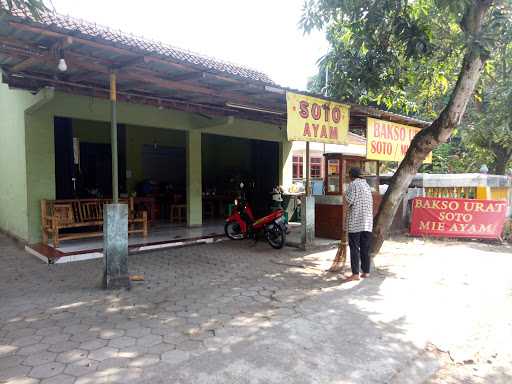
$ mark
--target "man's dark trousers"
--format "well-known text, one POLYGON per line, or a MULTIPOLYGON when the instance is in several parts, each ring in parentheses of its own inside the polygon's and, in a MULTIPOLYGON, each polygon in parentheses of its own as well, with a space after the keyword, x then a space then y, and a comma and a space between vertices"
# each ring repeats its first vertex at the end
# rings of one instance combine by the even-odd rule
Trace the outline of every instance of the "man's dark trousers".
POLYGON ((359 274, 359 264, 361 264, 361 268, 363 273, 370 273, 370 255, 369 255, 371 240, 372 232, 361 232, 349 233, 349 245, 350 249, 351 269, 353 274, 359 274))

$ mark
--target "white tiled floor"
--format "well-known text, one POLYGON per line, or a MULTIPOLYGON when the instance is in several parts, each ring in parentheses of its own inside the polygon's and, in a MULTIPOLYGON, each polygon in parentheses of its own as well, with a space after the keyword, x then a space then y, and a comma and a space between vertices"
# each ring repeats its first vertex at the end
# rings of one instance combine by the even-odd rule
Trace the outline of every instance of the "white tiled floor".
MULTIPOLYGON (((224 220, 216 220, 210 221, 199 227, 194 227, 190 228, 183 225, 173 224, 158 222, 150 226, 148 237, 145 238, 139 234, 129 236, 129 245, 142 245, 162 242, 167 241, 183 240, 208 236, 219 235, 224 235, 224 220)), ((103 248, 103 242, 102 238, 98 237, 99 238, 62 241, 57 249, 65 253, 69 253, 87 250, 99 249, 103 248)))
MULTIPOLYGON (((163 222, 155 222, 149 229, 149 234, 147 238, 137 234, 129 237, 129 245, 133 246, 137 245, 141 246, 169 241, 184 240, 215 236, 224 235, 224 219, 209 221, 199 227, 194 227, 190 228, 183 225, 171 224, 163 222)), ((82 252, 80 251, 103 249, 103 239, 99 238, 62 241, 57 249, 62 252, 67 253, 82 252)), ((289 223, 289 232, 287 236, 287 243, 291 245, 298 245, 301 241, 301 223, 289 223)), ((334 245, 339 241, 329 239, 315 238, 315 245, 320 246, 334 245)))

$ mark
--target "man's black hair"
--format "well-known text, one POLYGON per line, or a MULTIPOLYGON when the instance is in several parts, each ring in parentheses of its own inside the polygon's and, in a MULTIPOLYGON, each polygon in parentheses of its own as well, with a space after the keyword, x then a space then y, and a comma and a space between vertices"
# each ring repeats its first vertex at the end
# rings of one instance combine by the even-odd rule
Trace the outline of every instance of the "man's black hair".
POLYGON ((351 167, 349 171, 349 176, 354 179, 362 177, 361 176, 361 169, 357 167, 351 167))

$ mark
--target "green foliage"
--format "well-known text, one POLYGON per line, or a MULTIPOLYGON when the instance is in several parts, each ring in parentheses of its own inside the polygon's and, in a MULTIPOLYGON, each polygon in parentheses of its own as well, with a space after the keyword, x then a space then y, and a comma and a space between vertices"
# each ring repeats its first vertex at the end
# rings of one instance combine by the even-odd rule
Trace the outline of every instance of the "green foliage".
POLYGON ((477 173, 483 164, 487 165, 491 174, 504 174, 507 170, 512 168, 512 126, 508 115, 511 105, 505 107, 502 103, 504 99, 495 94, 496 99, 485 103, 486 109, 482 110, 481 103, 474 100, 470 107, 462 128, 455 132, 449 142, 439 145, 433 152, 433 164, 424 166, 421 172, 434 173, 477 173))
POLYGON ((432 117, 438 109, 441 97, 448 94, 456 79, 465 46, 465 35, 462 31, 460 9, 464 2, 459 1, 457 7, 450 1, 419 0, 414 2, 402 0, 359 0, 343 1, 317 0, 307 2, 301 23, 306 32, 315 27, 324 28, 332 49, 320 62, 320 75, 311 81, 311 86, 316 90, 325 87, 325 70, 329 72, 328 92, 333 96, 365 104, 375 104, 398 112, 432 117))
POLYGON ((494 38, 495 47, 490 58, 487 62, 476 93, 470 103, 461 129, 450 143, 444 144, 434 151, 434 157, 433 172, 478 172, 482 164, 486 164, 491 173, 502 174, 512 166, 512 117, 510 113, 512 105, 512 30, 505 25, 510 24, 510 17, 509 10, 502 8, 499 13, 491 15, 492 25, 487 30, 486 35, 492 35, 489 31, 494 29, 494 34, 500 38, 494 38))
POLYGON ((311 89, 318 91, 325 90, 325 71, 329 74, 328 93, 333 96, 365 104, 374 104, 399 112, 433 118, 445 104, 458 76, 464 51, 468 44, 476 44, 487 55, 503 31, 510 27, 510 19, 507 13, 510 1, 496 1, 485 29, 479 36, 466 36, 464 24, 468 22, 463 16, 470 0, 418 0, 414 1, 400 0, 310 0, 305 3, 301 25, 306 32, 314 28, 323 28, 332 49, 319 61, 319 75, 310 80, 311 89))
POLYGON ((511 148, 512 135, 510 118, 512 81, 499 78, 499 73, 512 72, 508 63, 512 62, 512 48, 510 44, 512 31, 511 0, 494 0, 482 30, 477 36, 466 33, 472 18, 465 17, 466 11, 476 0, 310 0, 305 3, 301 24, 306 32, 314 28, 323 28, 331 47, 329 52, 319 61, 319 74, 311 79, 309 85, 311 89, 342 99, 364 104, 372 104, 392 111, 434 120, 446 105, 459 76, 464 52, 469 45, 477 49, 484 58, 489 58, 475 98, 470 105, 468 115, 454 139, 436 149, 433 154, 433 165, 422 167, 432 172, 476 172, 484 162, 494 171, 504 168, 497 165, 506 155, 505 147, 511 148))
POLYGON ((42 13, 48 11, 48 9, 43 0, 0 0, 0 15, 6 11, 8 12, 14 9, 19 9, 28 11, 36 20, 41 17, 42 13))
POLYGON ((509 28, 501 31, 501 37, 497 43, 491 59, 486 67, 474 99, 471 104, 466 118, 464 122, 465 128, 460 135, 472 158, 488 165, 491 172, 499 174, 504 174, 508 168, 512 167, 512 66, 512 32, 509 28))
POLYGON ((480 152, 478 148, 468 146, 462 142, 460 134, 456 134, 449 142, 439 145, 433 152, 433 156, 432 165, 425 165, 422 172, 431 173, 474 173, 478 172, 482 164, 489 164, 488 159, 484 154, 480 152))

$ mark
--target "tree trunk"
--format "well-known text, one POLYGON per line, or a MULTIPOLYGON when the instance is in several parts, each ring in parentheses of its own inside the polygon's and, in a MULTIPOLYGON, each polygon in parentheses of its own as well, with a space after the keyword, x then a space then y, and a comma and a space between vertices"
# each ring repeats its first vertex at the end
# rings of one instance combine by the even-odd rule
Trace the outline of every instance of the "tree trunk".
POLYGON ((491 168, 494 174, 501 175, 505 175, 507 169, 507 165, 510 160, 512 156, 512 152, 511 152, 504 148, 498 148, 497 146, 493 146, 493 151, 495 155, 495 160, 491 168))
MULTIPOLYGON (((467 48, 457 82, 447 105, 436 120, 428 127, 419 132, 413 139, 404 159, 392 179, 381 204, 375 221, 371 253, 374 257, 379 251, 388 232, 398 207, 419 167, 430 152, 440 144, 446 142, 455 127, 459 125, 465 111, 468 102, 480 77, 486 57, 481 46, 475 41, 467 48)), ((462 20, 462 27, 467 36, 474 39, 481 30, 484 17, 493 1, 487 0, 473 0, 469 6, 462 20)))

